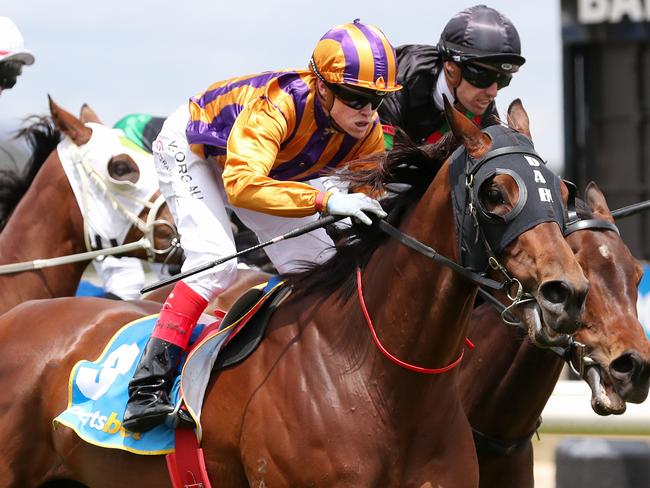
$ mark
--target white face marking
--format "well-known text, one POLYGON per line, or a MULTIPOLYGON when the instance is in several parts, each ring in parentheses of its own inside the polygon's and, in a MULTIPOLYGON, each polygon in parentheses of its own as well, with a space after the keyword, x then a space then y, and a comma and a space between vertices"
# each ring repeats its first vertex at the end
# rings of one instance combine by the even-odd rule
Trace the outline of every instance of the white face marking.
POLYGON ((602 257, 603 257, 606 259, 610 259, 611 255, 611 253, 607 245, 603 245, 599 246, 599 251, 602 257))

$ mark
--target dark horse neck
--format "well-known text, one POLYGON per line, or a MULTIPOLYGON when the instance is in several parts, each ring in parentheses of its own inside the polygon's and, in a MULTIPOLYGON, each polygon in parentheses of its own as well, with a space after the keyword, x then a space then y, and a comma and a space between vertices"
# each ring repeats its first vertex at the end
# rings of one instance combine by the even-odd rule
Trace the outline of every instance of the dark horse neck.
POLYGON ((469 330, 470 337, 474 338, 478 346, 461 366, 460 388, 466 413, 473 428, 490 437, 503 441, 523 439, 536 429, 538 420, 559 377, 564 361, 554 353, 534 346, 523 332, 511 326, 501 323, 496 310, 491 305, 483 304, 474 311, 469 330))
MULTIPOLYGON (((83 240, 83 226, 81 215, 62 167, 55 150, 46 161, 27 191, 18 204, 0 235, 0 265, 55 257, 82 252, 86 249, 83 240)), ((13 274, 0 275, 0 311, 3 312, 28 299, 47 298, 74 295, 87 262, 72 264, 13 274)))

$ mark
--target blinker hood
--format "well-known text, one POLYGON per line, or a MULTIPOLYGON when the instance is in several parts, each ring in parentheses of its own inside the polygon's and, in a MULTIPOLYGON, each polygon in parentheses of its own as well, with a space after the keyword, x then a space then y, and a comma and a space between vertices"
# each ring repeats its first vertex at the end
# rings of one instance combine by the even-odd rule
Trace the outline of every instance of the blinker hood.
POLYGON ((527 137, 506 126, 496 125, 483 130, 493 141, 491 150, 481 159, 470 158, 462 145, 453 153, 450 170, 452 188, 452 199, 461 264, 475 271, 481 272, 487 269, 489 253, 498 255, 521 234, 543 222, 554 222, 564 229, 565 211, 562 202, 559 177, 549 170, 527 137), (489 212, 483 205, 479 196, 495 175, 506 174, 513 178, 518 186, 519 194, 518 201, 509 213, 501 216, 489 212))

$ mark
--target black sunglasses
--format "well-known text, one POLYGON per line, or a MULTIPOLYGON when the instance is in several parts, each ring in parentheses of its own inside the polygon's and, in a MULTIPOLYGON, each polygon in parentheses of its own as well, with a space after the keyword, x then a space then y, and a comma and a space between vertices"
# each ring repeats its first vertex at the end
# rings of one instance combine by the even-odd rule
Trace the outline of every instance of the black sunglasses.
POLYGON ((15 84, 18 76, 21 74, 22 70, 23 63, 18 61, 6 61, 4 62, 0 62, 0 87, 4 89, 12 88, 15 84))
POLYGON ((509 85, 512 78, 512 74, 480 67, 470 63, 466 62, 460 64, 462 75, 466 81, 477 88, 483 89, 487 88, 496 82, 499 90, 509 85))
POLYGON ((370 104, 372 110, 377 110, 382 103, 385 97, 385 93, 375 94, 365 93, 337 85, 328 83, 327 85, 338 99, 347 106, 355 110, 360 110, 370 104))

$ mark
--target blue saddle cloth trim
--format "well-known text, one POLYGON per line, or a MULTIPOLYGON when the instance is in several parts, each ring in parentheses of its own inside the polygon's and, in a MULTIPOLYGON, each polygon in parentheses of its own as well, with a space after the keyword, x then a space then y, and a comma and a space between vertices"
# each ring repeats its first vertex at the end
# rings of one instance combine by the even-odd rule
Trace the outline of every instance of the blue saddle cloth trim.
MULTIPOLYGON (((95 361, 82 360, 75 365, 70 375, 68 405, 66 409, 54 419, 54 425, 61 424, 71 428, 85 441, 98 446, 124 450, 138 454, 153 455, 166 454, 174 451, 174 429, 164 424, 144 433, 132 433, 122 428, 123 413, 128 399, 128 385, 157 320, 158 313, 134 321, 122 327, 111 340, 102 353, 95 361)), ((186 367, 186 358, 181 362, 170 396, 172 403, 179 405, 181 392, 181 375, 185 386, 184 399, 187 408, 197 424, 197 436, 201 438, 200 414, 206 385, 217 354, 232 330, 207 329, 205 337, 192 350, 192 346, 207 326, 200 322, 194 329, 190 341, 190 366, 186 367)), ((282 283, 278 276, 273 276, 264 288, 264 299, 282 283)))
MULTIPOLYGON (((165 454, 174 451, 174 430, 165 425, 161 425, 145 433, 133 433, 125 430, 122 426, 123 413, 128 399, 127 387, 153 329, 158 314, 139 319, 122 327, 111 340, 97 360, 93 361, 82 360, 76 364, 71 373, 69 385, 68 407, 54 421, 72 429, 86 442, 103 447, 126 450, 134 453, 152 455, 165 454)), ((180 378, 179 374, 172 390, 172 398, 178 400, 180 378)), ((194 329, 191 340, 195 340, 203 330, 205 324, 200 324, 194 329)))
POLYGON ((265 295, 283 281, 282 280, 278 275, 272 275, 269 279, 266 285, 263 290, 263 294, 265 295))

